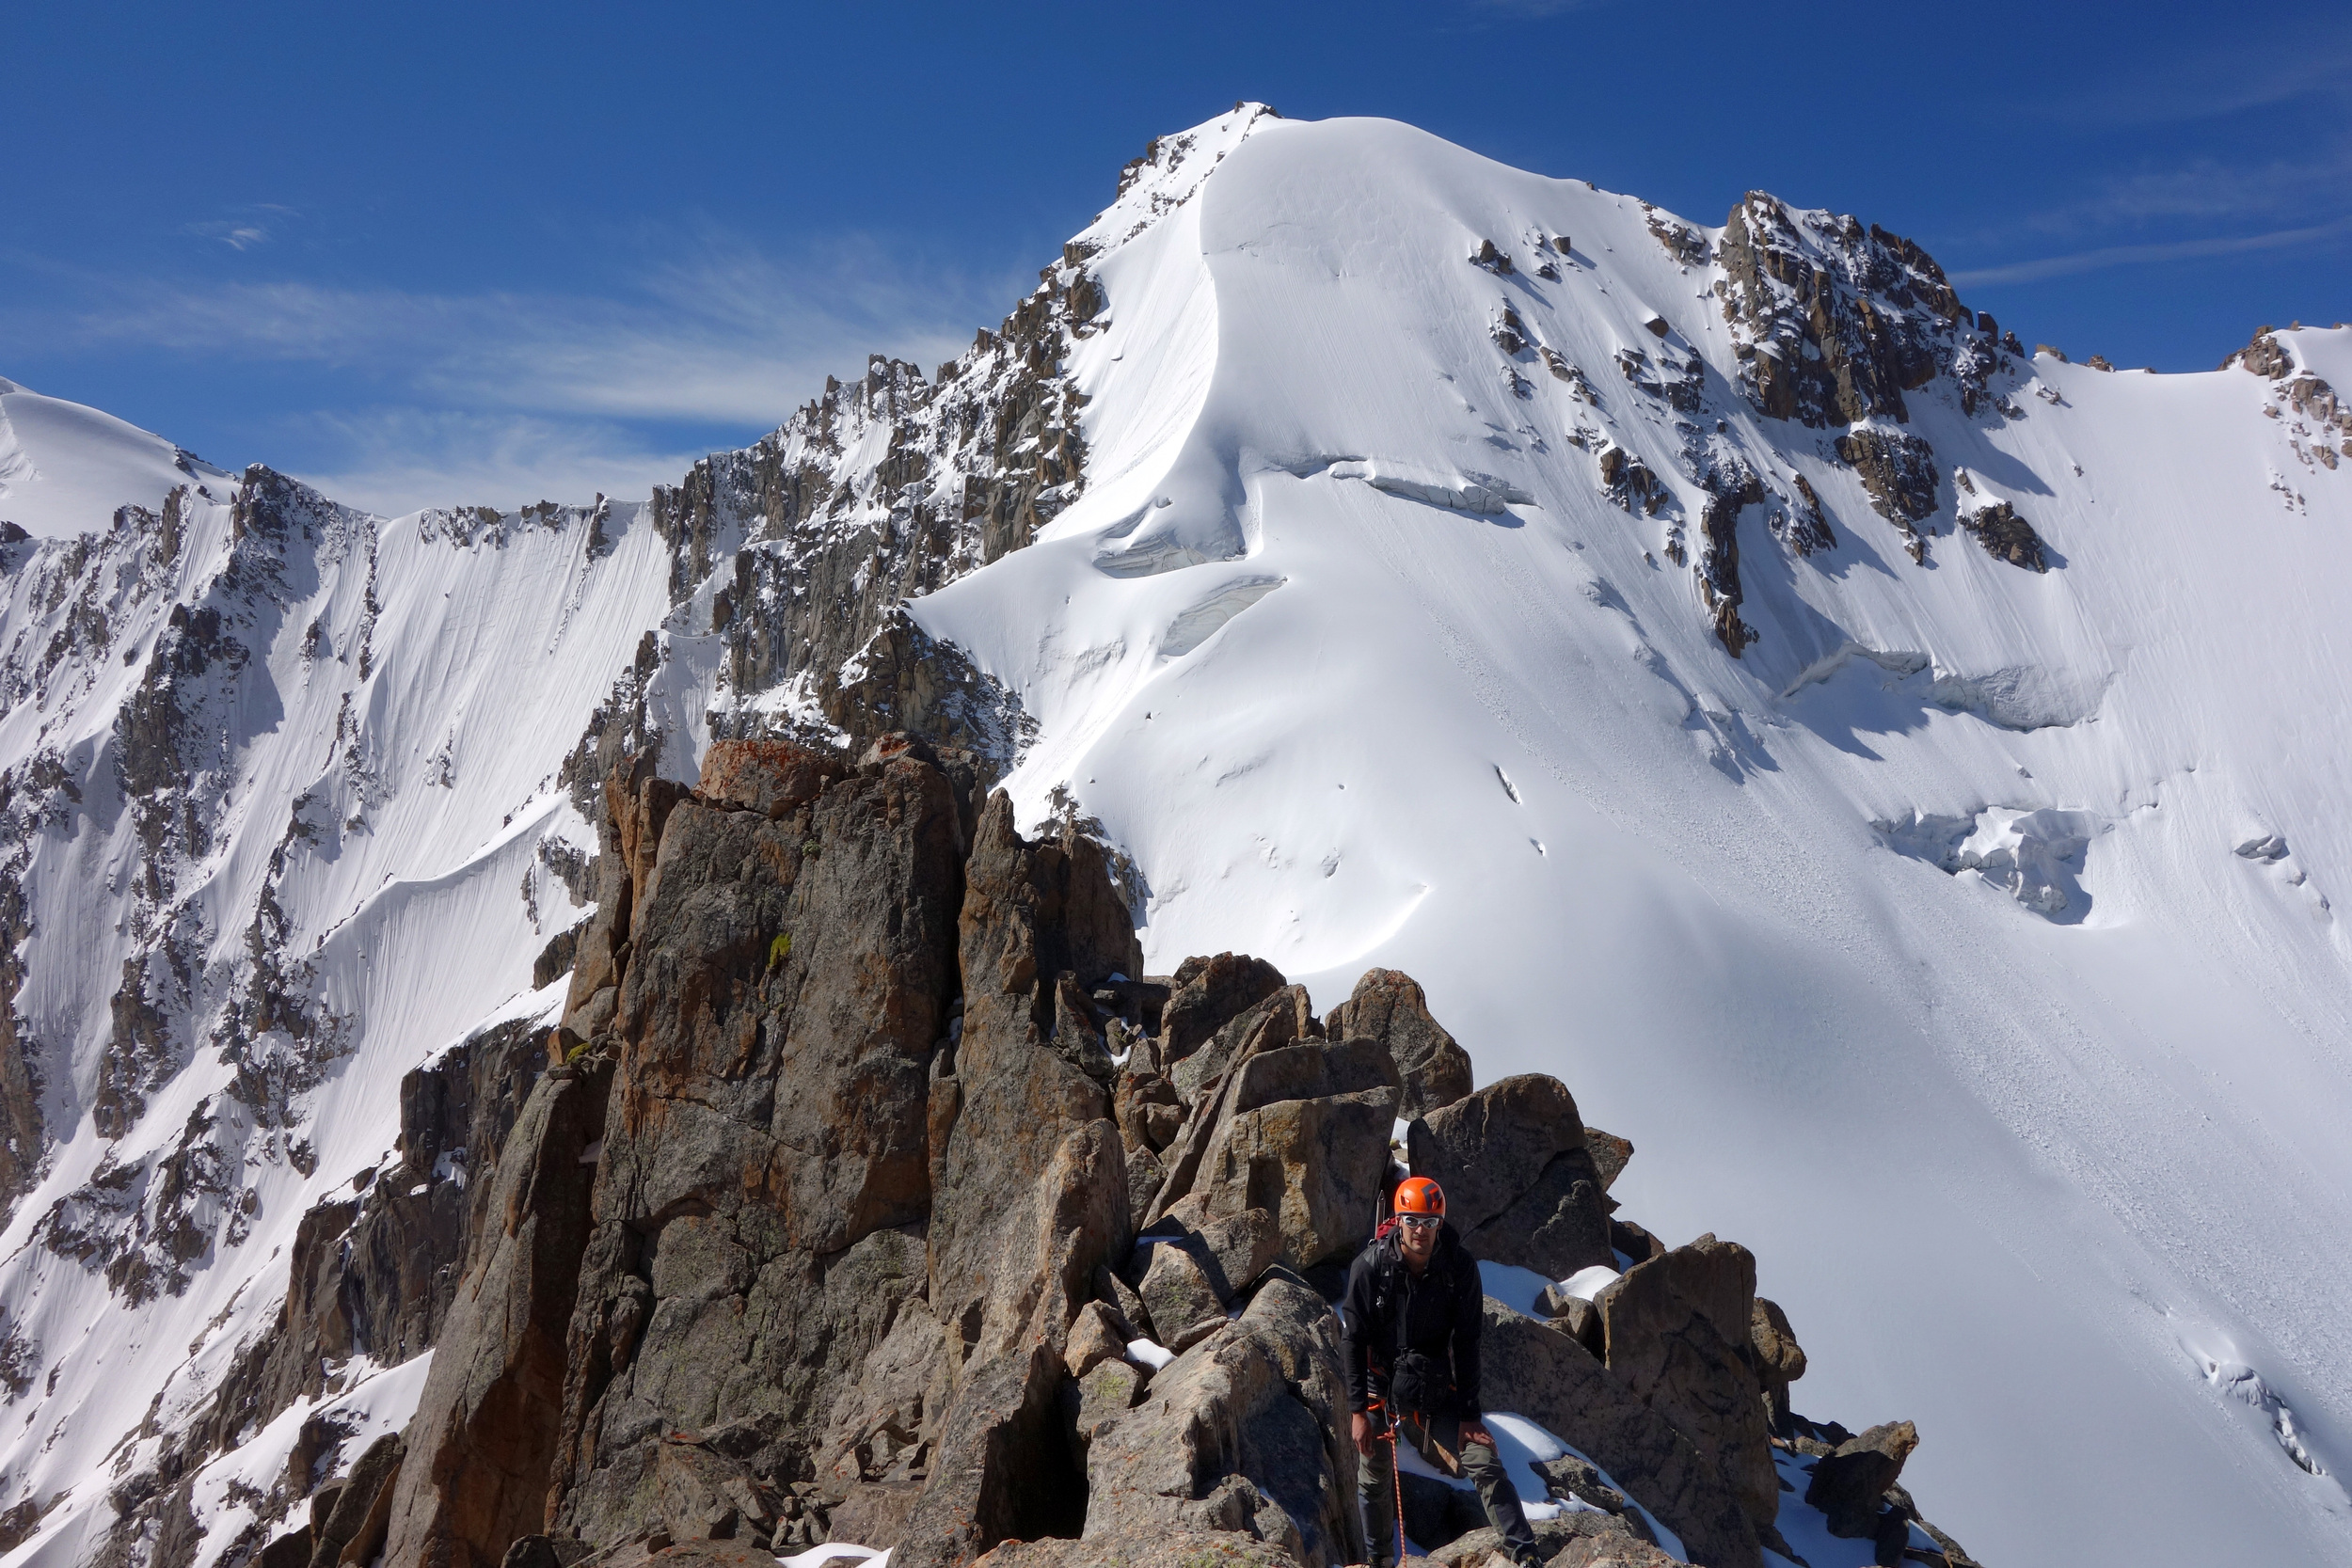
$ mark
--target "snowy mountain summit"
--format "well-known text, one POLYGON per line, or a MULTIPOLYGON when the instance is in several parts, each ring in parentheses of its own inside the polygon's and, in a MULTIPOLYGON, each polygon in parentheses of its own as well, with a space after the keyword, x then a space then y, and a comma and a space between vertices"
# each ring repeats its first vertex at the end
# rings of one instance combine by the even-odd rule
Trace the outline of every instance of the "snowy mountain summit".
MULTIPOLYGON (((920 1364, 881 1321, 852 1385, 793 1384, 784 1428, 739 1425, 746 1387, 699 1365, 628 1409, 599 1395, 645 1335, 758 1308, 771 1355, 814 1280, 842 1322, 992 1234, 909 1195, 957 1192, 949 1050, 773 1135, 791 1154, 738 1185, 792 1221, 766 1273, 695 1203, 662 1211, 660 1120, 694 1097, 596 1049, 549 1066, 545 1040, 671 1039, 649 956, 704 915, 658 912, 681 799, 716 836, 872 797, 763 850, 809 888, 926 821, 957 846, 894 968, 892 1030, 979 1030, 976 962, 1048 940, 1027 899, 1094 852, 1154 975, 1196 954, 1253 954, 1327 1021, 1372 970, 1410 974, 1490 1090, 1541 1073, 1642 1149, 1607 1191, 1664 1242, 1735 1237, 1807 1348, 1806 1406, 1917 1423, 1903 1479, 1983 1560, 2352 1561, 2352 943, 2331 902, 2352 873, 2342 766, 2352 695, 2334 654, 2352 583, 2352 328, 2267 327, 2215 372, 2161 376, 2024 346, 1899 235, 1753 192, 1712 228, 1582 182, 1514 171, 1394 122, 1290 122, 1248 105, 1152 146, 1006 322, 935 371, 879 358, 746 451, 714 455, 651 497, 371 516, 259 465, 233 475, 92 409, 0 386, 0 1194, 1 1560, 195 1568, 256 1560, 270 1541, 447 1540, 379 1438, 432 1424, 444 1330, 532 1254, 515 1148, 603 1252, 569 1263, 603 1293, 514 1330, 557 1346, 515 1408, 565 1411, 496 1506, 590 1539, 629 1505, 572 1482, 626 1450, 674 1501, 762 1463, 761 1486, 912 1485, 915 1431, 856 1434, 862 1459, 786 1440, 920 1364), (799 784, 713 775, 714 745, 778 739, 827 760, 799 784), (970 889, 1018 863, 1021 916, 973 913, 970 889), (854 1114, 866 1092, 908 1113, 903 1148, 854 1114), (932 762, 853 759, 901 732, 932 762), (906 979, 919 947, 961 974, 906 979)), ((1169 1100, 1118 1103, 1132 1145, 1218 1092, 1168 1057, 1169 1100)), ((1870 1539, 1769 1537, 1765 1486, 1741 1548, 1867 1563, 1870 1539)), ((800 988, 819 936, 758 927, 765 986, 800 988)), ((741 1069, 690 1028, 691 1062, 737 1116, 741 1069)), ((993 1346, 1009 1307, 973 1295, 966 1347, 993 1346)), ((1065 1038, 1051 984, 1041 1013, 988 1025, 1065 1038)), ((927 1283, 933 1329, 963 1323, 927 1283)))

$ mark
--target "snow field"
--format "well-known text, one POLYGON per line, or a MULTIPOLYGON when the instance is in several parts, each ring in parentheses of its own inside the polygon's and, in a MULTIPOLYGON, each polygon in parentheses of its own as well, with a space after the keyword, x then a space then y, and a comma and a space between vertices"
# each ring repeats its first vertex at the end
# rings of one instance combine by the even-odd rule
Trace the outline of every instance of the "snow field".
MULTIPOLYGON (((2242 1425, 2169 1326, 2174 1316, 2226 1327, 2327 1470, 2352 1459, 2343 1249, 2352 1214, 2346 937, 2325 898, 2352 862, 2341 774, 2326 761, 2352 715, 2334 649, 2352 546, 2352 474, 2296 467, 2299 503, 2267 486, 2289 444, 2248 372, 2158 378, 2036 361, 2010 377, 2024 420, 1963 419, 1947 389, 1911 393, 1912 425, 1986 496, 2012 499, 2063 562, 2042 576, 1994 560, 1944 517, 1919 567, 1813 431, 1757 419, 1727 386, 1736 367, 1708 269, 1677 262, 1630 199, 1505 169, 1401 126, 1263 123, 1200 188, 1196 250, 1172 221, 1101 259, 1114 327, 1077 354, 1103 478, 1035 544, 913 607, 1022 694, 1043 732, 1009 786, 1032 821, 1063 784, 1134 852, 1149 887, 1150 961, 1228 948, 1264 955, 1331 1006, 1375 963, 1410 972, 1487 1078, 1549 1070, 1640 1150, 1614 1195, 1672 1242, 1709 1229, 1749 1244, 1814 1359, 1800 1402, 1850 1422, 1915 1418, 1927 1438, 1909 1473, 1930 1513, 1987 1559, 2266 1552, 2282 1560, 2352 1560, 2344 1494, 2242 1425), (1742 614, 1764 636, 1736 663, 1711 638, 1691 577, 1663 561, 1665 523, 1608 502, 1580 423, 1681 485, 1672 420, 1613 368, 1654 311, 1706 366, 1708 418, 1766 473, 1807 476, 1832 517, 1836 547, 1802 561, 1741 523, 1742 614), (1487 334, 1502 302, 1599 389, 1597 408, 1540 372, 1516 396, 1487 334), (1948 875, 1872 829, 1913 814, 1963 820, 1997 854, 1948 875), (1529 234, 1575 237, 1558 283, 1531 281, 1529 234), (1120 400, 1147 360, 1184 389, 1148 414, 1120 400), (1512 279, 1469 264, 1482 237, 1520 258, 1512 279), (2295 865, 2233 853, 2264 833, 2282 834, 2295 865)), ((2333 365, 2352 334, 2301 332, 2296 351, 2333 365)))

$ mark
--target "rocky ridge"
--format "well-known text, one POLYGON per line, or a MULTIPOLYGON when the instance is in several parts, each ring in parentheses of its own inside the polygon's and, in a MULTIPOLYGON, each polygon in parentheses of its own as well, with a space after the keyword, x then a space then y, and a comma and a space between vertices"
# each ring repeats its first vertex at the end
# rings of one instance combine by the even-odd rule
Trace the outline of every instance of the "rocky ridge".
MULTIPOLYGON (((1001 793, 981 800, 972 758, 898 735, 850 760, 778 741, 715 743, 697 787, 619 774, 606 787, 607 873, 563 1021, 477 1191, 457 1287, 401 1463, 374 1487, 386 1561, 439 1564, 702 1561, 852 1538, 916 1564, 1194 1560, 1343 1564, 1363 1557, 1331 1299, 1397 1171, 1390 1128, 1410 1096, 1405 1161, 1452 1190, 1456 1223, 1484 1259, 1600 1285, 1549 1292, 1534 1317, 1489 1299, 1486 1405, 1536 1421, 1575 1452, 1544 1472, 1578 1509, 1544 1525, 1550 1561, 1657 1560, 1660 1525, 1695 1563, 1758 1565, 1787 1505, 1776 1463, 1797 1467, 1838 1533, 1880 1541, 1883 1561, 1969 1561, 1922 1525, 1896 1481, 1910 1442, 1805 1422, 1786 1402, 1804 1358, 1777 1307, 1756 1296, 1753 1257, 1710 1236, 1669 1249, 1614 1214, 1595 1150, 1621 1169, 1625 1141, 1584 1127, 1564 1085, 1530 1076, 1470 1089, 1460 1055, 1406 975, 1375 970, 1324 1020, 1263 961, 1217 954, 1148 979, 1101 846, 1073 829, 1026 840, 1001 793)), ((1407 1491, 1408 1528, 1430 1549, 1473 1534, 1460 1495, 1435 1483, 1407 1491)))

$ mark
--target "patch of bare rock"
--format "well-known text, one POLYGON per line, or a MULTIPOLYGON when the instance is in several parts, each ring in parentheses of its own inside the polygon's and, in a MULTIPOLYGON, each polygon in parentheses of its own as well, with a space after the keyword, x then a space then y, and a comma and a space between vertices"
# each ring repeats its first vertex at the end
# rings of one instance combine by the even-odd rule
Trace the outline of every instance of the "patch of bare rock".
MULTIPOLYGON (((1806 1364, 1784 1313, 1756 1295, 1754 1257, 1710 1235, 1671 1249, 1620 1215, 1607 1192, 1633 1146, 1584 1123, 1566 1085, 1534 1074, 1474 1086, 1470 1059, 1406 974, 1375 969, 1327 1016, 1264 960, 1219 953, 1149 977, 1104 847, 1067 825, 1025 837, 1004 794, 981 798, 974 758, 898 735, 850 760, 770 740, 716 742, 694 788, 626 768, 604 786, 598 912, 579 935, 565 1018, 484 1161, 421 1402, 408 1428, 317 1489, 307 1527, 271 1545, 264 1560, 507 1568, 665 1562, 758 1567, 831 1540, 892 1549, 896 1568, 1351 1564, 1367 1558, 1334 1300, 1397 1180, 1396 1120, 1411 1169, 1445 1185, 1453 1224, 1474 1256, 1562 1280, 1597 1267, 1620 1272, 1589 1294, 1549 1290, 1537 1318, 1486 1301, 1483 1403, 1539 1424, 1571 1451, 1538 1471, 1565 1511, 1536 1527, 1546 1560, 1569 1567, 1669 1561, 1656 1526, 1711 1568, 1759 1568, 1789 1499, 1785 1466, 1811 1465, 1804 1503, 1891 1561, 1967 1562, 1954 1545, 1923 1554, 1899 1475, 1917 1434, 1906 1422, 1853 1435, 1791 1415, 1788 1388, 1806 1364)), ((1470 1493, 1407 1477, 1406 1530, 1436 1563, 1482 1563, 1494 1544, 1470 1493)))

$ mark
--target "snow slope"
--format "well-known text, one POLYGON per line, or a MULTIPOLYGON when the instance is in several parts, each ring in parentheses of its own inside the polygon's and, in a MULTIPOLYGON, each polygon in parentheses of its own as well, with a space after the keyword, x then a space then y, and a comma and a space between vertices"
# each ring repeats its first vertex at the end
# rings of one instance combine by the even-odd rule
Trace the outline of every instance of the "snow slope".
MULTIPOLYGON (((1551 1070, 1640 1150, 1614 1193, 1672 1243, 1708 1229, 1751 1245, 1812 1357, 1797 1407, 1852 1425, 1910 1417, 1927 1439, 1906 1471, 1927 1512, 1988 1561, 2352 1561, 2352 1338, 2343 1236, 2352 1232, 2352 953, 2330 899, 2352 871, 2340 750, 2352 705, 2335 646, 2352 606, 2352 467, 2327 467, 2277 376, 2125 374, 2014 356, 1967 399, 1945 372, 1869 428, 1931 441, 1938 508, 1908 535, 1877 511, 1827 428, 1762 417, 1740 389, 1757 346, 1724 312, 1724 238, 1583 183, 1521 174, 1386 121, 1288 122, 1243 110, 1164 141, 1037 296, 1090 273, 1106 304, 1063 342, 1084 404, 1084 492, 1037 537, 911 607, 1020 697, 1039 730, 1009 786, 1032 819, 1072 797, 1136 857, 1154 964, 1226 947, 1265 955, 1331 1005, 1374 963, 1410 971, 1487 1078, 1551 1070), (1748 646, 1731 657, 1708 565, 1708 474, 1750 474, 1766 499, 1732 512, 1748 646), (1956 524, 2007 500, 2047 543, 2047 573, 1996 560, 1956 524), (1835 542, 1803 553, 1793 497, 1811 493, 1835 542), (1613 481, 1629 462, 1660 481, 1654 507, 1613 481)), ((580 759, 622 694, 663 735, 661 771, 691 778, 709 711, 801 713, 800 686, 739 689, 718 605, 746 554, 786 546, 697 515, 691 541, 643 504, 373 518, 262 474, 234 481, 115 420, 0 384, 0 515, 52 541, 0 548, 0 757, 6 880, 24 892, 17 1032, 38 1064, 44 1157, 0 1240, 0 1373, 27 1373, 0 1414, 0 1507, 63 1498, 8 1563, 87 1561, 116 1519, 107 1490, 150 1465, 276 1311, 301 1214, 387 1158, 401 1076, 487 1020, 543 1012, 531 958, 580 913, 580 759)), ((867 483, 894 445, 878 421, 791 447, 885 543, 901 518, 867 483)), ((266 1455, 205 1471, 202 1563, 230 1544, 266 1455)), ((422 1373, 354 1362, 336 1394, 389 1426, 422 1373)), ((2296 368, 2352 388, 2352 331, 2279 333, 2296 368)))
POLYGON ((226 479, 224 473, 165 440, 103 412, 64 400, 44 396, 0 377, 0 520, 11 521, 36 537, 67 537, 102 525, 119 506, 135 504, 157 510, 169 490, 194 481, 226 479))
MULTIPOLYGON (((2335 1479, 2352 1460, 2352 1139, 2346 932, 2328 899, 2352 874, 2342 747, 2352 715, 2340 642, 2352 601, 2352 471, 2312 467, 2247 371, 2157 378, 2033 359, 2001 383, 2022 418, 1963 417, 1947 387, 1911 394, 1911 429, 2034 522, 2060 563, 2036 575, 1982 551, 1945 515, 1921 565, 1812 430, 1758 417, 1740 397, 1717 268, 1678 260, 1633 199, 1507 169, 1395 123, 1262 124, 1178 215, 1126 242, 1117 212, 1094 229, 1111 327, 1075 351, 1089 406, 1090 489, 1037 545, 915 604, 917 617, 1019 689, 1043 732, 1010 787, 1035 815, 1063 783, 1132 849, 1150 884, 1151 958, 1228 947, 1264 954, 1331 1004, 1373 963, 1411 972, 1487 1077, 1545 1069, 1641 1148, 1616 1196, 1672 1242, 1709 1229, 1747 1243, 1815 1357, 1797 1402, 1851 1422, 1914 1418, 1927 1438, 1910 1475, 1931 1512, 1987 1560, 2352 1560, 2352 1513, 2335 1479), (1612 504, 1580 425, 1675 474, 1672 419, 1614 372, 1655 314, 1706 363, 1706 415, 1767 475, 1806 477, 1833 518, 1836 546, 1799 559, 1746 517, 1741 562, 1757 643, 1729 658, 1658 519, 1612 504), (1554 375, 1513 376, 1491 331, 1504 304, 1600 390, 1597 407, 1554 375), (1573 237, 1558 280, 1534 278, 1528 234, 1573 237), (1519 257, 1508 277, 1470 263, 1485 239, 1519 257), (2276 1437, 2287 1423, 2329 1478, 2308 1475, 2276 1437), (2279 833, 2284 857, 2233 852, 2279 833)), ((2307 369, 2352 382, 2352 330, 2286 334, 2307 369)))

